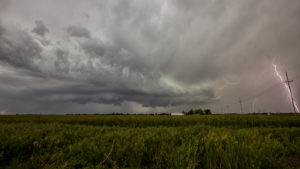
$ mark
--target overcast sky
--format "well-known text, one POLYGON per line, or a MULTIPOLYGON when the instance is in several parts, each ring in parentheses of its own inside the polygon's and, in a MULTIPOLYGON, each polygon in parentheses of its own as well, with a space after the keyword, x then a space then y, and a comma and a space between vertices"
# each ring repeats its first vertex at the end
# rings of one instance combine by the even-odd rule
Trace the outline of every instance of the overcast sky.
POLYGON ((293 81, 292 86, 296 102, 300 104, 300 0, 294 0, 142 0, 38 0, 0 0, 0 114, 15 113, 110 113, 114 112, 137 113, 153 113, 181 111, 199 107, 212 109, 213 113, 240 112, 239 97, 243 100, 243 112, 260 112, 264 111, 281 112, 291 112, 292 108, 286 88, 274 71, 274 64, 276 64, 279 74, 284 77, 286 70, 293 81))

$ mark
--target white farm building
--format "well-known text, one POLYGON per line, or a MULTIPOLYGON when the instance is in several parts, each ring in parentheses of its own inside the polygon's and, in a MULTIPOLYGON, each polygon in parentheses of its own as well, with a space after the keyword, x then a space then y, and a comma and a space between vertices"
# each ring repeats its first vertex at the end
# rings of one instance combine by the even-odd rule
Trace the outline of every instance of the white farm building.
POLYGON ((171 116, 183 116, 184 114, 180 112, 175 112, 171 113, 171 116))

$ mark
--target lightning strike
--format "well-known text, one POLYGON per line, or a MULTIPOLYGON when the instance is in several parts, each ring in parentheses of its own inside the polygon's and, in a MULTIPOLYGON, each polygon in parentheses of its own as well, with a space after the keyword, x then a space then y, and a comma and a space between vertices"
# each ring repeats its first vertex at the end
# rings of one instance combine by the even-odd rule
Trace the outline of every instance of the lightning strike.
POLYGON ((296 110, 297 113, 299 113, 299 109, 297 103, 294 101, 292 101, 292 97, 290 91, 290 90, 287 83, 286 84, 286 80, 285 82, 282 76, 281 76, 277 69, 277 65, 275 64, 273 64, 274 69, 275 73, 280 80, 282 82, 283 82, 285 87, 290 99, 290 101, 294 103, 296 110))

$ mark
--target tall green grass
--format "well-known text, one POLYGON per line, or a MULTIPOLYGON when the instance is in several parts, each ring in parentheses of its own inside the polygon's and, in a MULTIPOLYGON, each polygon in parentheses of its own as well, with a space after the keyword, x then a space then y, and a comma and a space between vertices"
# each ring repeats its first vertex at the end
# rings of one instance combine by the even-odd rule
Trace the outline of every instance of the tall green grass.
POLYGON ((0 117, 0 123, 22 123, 26 122, 31 123, 51 123, 53 122, 65 124, 78 124, 98 126, 109 126, 132 127, 140 127, 163 126, 173 127, 184 126, 192 126, 200 124, 212 126, 217 127, 236 127, 240 128, 261 127, 300 127, 300 116, 295 114, 293 115, 240 115, 224 115, 184 116, 145 116, 113 115, 106 115, 102 116, 98 115, 69 115, 65 116, 61 115, 28 115, 8 116, 10 115, 0 117))
POLYGON ((246 169, 267 168, 296 168, 300 166, 287 162, 287 157, 300 157, 300 129, 298 125, 300 121, 298 116, 260 116, 242 115, 224 116, 215 116, 174 117, 166 116, 78 116, 0 116, 0 168, 177 168, 223 168, 227 169, 242 168, 246 169))

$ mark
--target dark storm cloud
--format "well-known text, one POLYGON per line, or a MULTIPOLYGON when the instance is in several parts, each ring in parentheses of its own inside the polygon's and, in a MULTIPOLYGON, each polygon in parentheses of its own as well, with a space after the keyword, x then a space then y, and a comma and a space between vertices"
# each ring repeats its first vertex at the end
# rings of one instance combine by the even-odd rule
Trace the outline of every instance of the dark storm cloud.
POLYGON ((46 33, 50 32, 49 31, 48 29, 43 22, 44 21, 38 20, 35 21, 36 26, 32 29, 32 33, 33 32, 39 35, 40 36, 44 37, 46 33))
POLYGON ((99 40, 94 38, 92 39, 90 39, 85 41, 80 44, 82 49, 87 53, 93 56, 99 56, 97 57, 101 56, 100 57, 105 55, 107 49, 105 48, 105 44, 99 40))
POLYGON ((91 37, 90 32, 89 30, 83 27, 76 25, 71 25, 67 27, 67 32, 68 32, 70 36, 79 37, 89 38, 91 37))
POLYGON ((6 63, 17 68, 21 68, 35 70, 39 69, 37 65, 34 63, 41 59, 40 54, 42 50, 41 48, 27 32, 23 30, 18 29, 18 28, 10 30, 6 29, 2 26, 0 24, 0 61, 4 63, 6 63))
MULTIPOLYGON (((208 103, 217 104, 236 104, 236 99, 240 96, 245 97, 257 92, 261 88, 266 88, 272 83, 278 82, 274 75, 272 63, 280 61, 282 71, 287 68, 294 78, 300 70, 298 65, 300 52, 300 25, 299 21, 300 11, 300 2, 279 0, 255 0, 251 1, 213 0, 136 1, 127 0, 115 1, 92 1, 75 3, 71 0, 50 2, 31 0, 21 1, 11 0, 4 3, 6 7, 1 9, 0 14, 3 20, 0 24, 0 78, 3 82, 0 86, 0 94, 6 95, 0 102, 0 108, 9 112, 19 112, 24 108, 28 112, 42 112, 45 108, 49 114, 58 111, 65 112, 92 111, 101 112, 127 109, 131 111, 155 111, 155 107, 161 107, 160 111, 171 111, 170 107, 178 105, 204 105, 208 103), (36 25, 32 28, 32 24, 37 18, 37 13, 40 20, 35 21, 36 25), (14 107, 13 102, 17 102, 21 108, 14 107)), ((269 110, 284 111, 289 110, 286 104, 265 101, 260 105, 270 105, 269 110)), ((280 101, 282 96, 278 92, 273 97, 280 101)), ((299 89, 295 83, 295 92, 299 89)))
MULTIPOLYGON (((214 96, 211 90, 202 91, 198 93, 195 93, 187 95, 167 93, 149 93, 138 90, 132 89, 121 88, 114 86, 88 86, 77 81, 75 81, 75 84, 56 87, 50 88, 46 90, 44 89, 35 89, 29 88, 25 89, 18 89, 19 86, 16 84, 12 86, 16 92, 11 93, 7 92, 1 87, 1 91, 8 101, 10 99, 35 103, 40 104, 52 103, 51 104, 66 102, 72 102, 80 104, 95 103, 100 103, 117 105, 121 105, 124 100, 136 102, 140 103, 144 106, 164 106, 168 105, 172 106, 180 104, 183 102, 190 104, 196 104, 200 102, 195 100, 197 99, 203 100, 207 99, 201 103, 208 103, 213 101, 208 99, 214 96), (22 90, 22 95, 17 94, 22 90)), ((5 84, 11 83, 12 78, 6 77, 1 76, 2 79, 6 80, 5 84)), ((22 79, 14 79, 12 80, 22 82, 25 86, 30 85, 25 83, 22 79)), ((38 81, 42 81, 42 79, 34 79, 38 81)), ((52 80, 43 79, 49 82, 52 80)))
POLYGON ((101 59, 102 62, 108 65, 113 66, 117 66, 122 68, 127 67, 131 69, 132 70, 145 74, 150 73, 146 71, 152 71, 148 69, 151 69, 150 65, 134 51, 131 50, 132 46, 119 44, 118 40, 111 42, 104 42, 99 39, 95 38, 90 38, 79 43, 81 48, 87 55, 93 58, 96 58, 101 59))
POLYGON ((56 53, 57 57, 57 58, 54 64, 57 72, 68 73, 70 70, 70 64, 68 60, 69 53, 67 52, 69 51, 65 51, 61 49, 58 49, 56 53))
MULTIPOLYGON (((6 105, 6 110, 9 112, 15 112, 22 113, 21 111, 28 113, 33 111, 37 113, 45 112, 50 113, 57 113, 62 112, 67 114, 66 109, 61 108, 52 108, 58 106, 74 105, 78 104, 83 106, 91 103, 102 104, 109 104, 117 106, 121 106, 124 100, 134 102, 140 103, 144 106, 156 106, 177 105, 183 102, 191 104, 200 103, 196 99, 205 100, 203 103, 211 102, 210 98, 213 97, 208 95, 213 95, 212 90, 200 91, 202 92, 187 95, 179 94, 175 94, 171 92, 159 92, 157 93, 141 91, 140 89, 129 89, 119 84, 111 84, 111 81, 105 82, 103 78, 100 82, 84 82, 75 79, 61 78, 60 79, 53 77, 49 78, 43 77, 36 77, 30 76, 25 72, 12 73, 14 74, 1 75, 2 82, 0 86, 0 90, 4 99, 1 103, 0 106, 6 105), (16 104, 20 105, 23 109, 13 106, 16 104), (33 80, 36 84, 31 84, 33 80), (207 98, 202 97, 204 96, 208 96, 207 98)), ((69 111, 77 112, 76 108, 69 111)))
POLYGON ((2 36, 5 31, 5 29, 2 25, 1 21, 1 17, 0 19, 0 36, 2 36))

